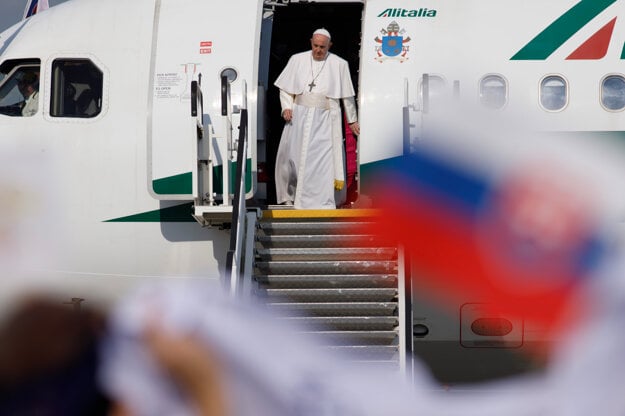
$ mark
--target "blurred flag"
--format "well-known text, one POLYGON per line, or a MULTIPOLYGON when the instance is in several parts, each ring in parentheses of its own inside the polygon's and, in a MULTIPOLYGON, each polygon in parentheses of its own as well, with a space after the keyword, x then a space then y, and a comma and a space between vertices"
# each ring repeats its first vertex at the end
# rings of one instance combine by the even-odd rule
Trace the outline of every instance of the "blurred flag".
POLYGON ((578 297, 580 284, 597 271, 609 251, 601 223, 608 223, 605 194, 618 194, 605 178, 610 176, 609 159, 593 158, 589 145, 576 148, 580 141, 541 137, 517 137, 512 128, 501 134, 486 132, 473 136, 456 132, 461 136, 450 138, 444 134, 424 139, 413 154, 398 159, 378 177, 372 195, 383 215, 372 226, 376 234, 399 239, 413 263, 411 278, 427 297, 457 311, 464 303, 478 303, 492 316, 507 316, 523 320, 542 330, 558 330, 584 311, 583 297, 578 297))
POLYGON ((24 12, 24 19, 25 19, 37 13, 49 8, 48 0, 27 0, 26 6, 24 12))

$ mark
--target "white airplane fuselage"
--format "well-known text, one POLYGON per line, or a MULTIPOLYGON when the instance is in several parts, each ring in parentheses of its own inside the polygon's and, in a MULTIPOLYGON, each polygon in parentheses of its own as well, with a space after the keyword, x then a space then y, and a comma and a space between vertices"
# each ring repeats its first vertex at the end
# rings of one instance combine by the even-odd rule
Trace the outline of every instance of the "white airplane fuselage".
MULTIPOLYGON (((116 296, 134 283, 145 279, 194 277, 218 280, 224 269, 230 235, 227 230, 199 225, 192 215, 197 201, 203 201, 216 211, 230 212, 218 180, 210 193, 201 185, 195 117, 191 116, 191 81, 200 81, 203 98, 204 153, 210 155, 215 172, 234 162, 233 137, 237 137, 241 106, 249 110, 248 198, 266 199, 266 185, 258 182, 257 163, 272 159, 268 144, 279 141, 279 109, 268 105, 277 65, 292 53, 307 49, 310 32, 324 24, 311 14, 309 26, 282 30, 276 16, 295 17, 297 8, 329 10, 323 14, 334 33, 334 46, 350 63, 354 75, 361 131, 358 154, 361 189, 365 189, 371 168, 391 162, 412 146, 416 146, 440 97, 451 97, 483 107, 495 114, 522 114, 527 123, 541 130, 621 135, 625 128, 625 76, 622 67, 625 24, 613 18, 625 14, 623 0, 580 0, 504 2, 494 0, 432 1, 371 0, 308 4, 254 0, 203 1, 199 0, 70 0, 21 22, 0 35, 0 89, 16 74, 39 68, 39 109, 33 117, 0 114, 0 150, 6 155, 23 149, 48 156, 54 172, 38 172, 41 188, 53 182, 60 211, 60 233, 53 239, 58 256, 53 271, 59 281, 80 282, 78 288, 69 290, 67 297, 116 296), (81 93, 94 89, 95 97, 79 112, 81 93), (360 44, 340 45, 350 26, 360 44), (221 76, 230 67, 237 73, 224 88, 221 76), (79 67, 89 71, 83 79, 79 67), (223 115, 222 94, 227 98, 223 115), (282 48, 271 47, 279 40, 282 48), (296 51, 290 38, 297 40, 296 51)), ((443 341, 458 336, 454 327, 440 336, 443 341)), ((45 201, 41 204, 41 221, 57 221, 46 216, 45 201)), ((0 94, 0 107, 11 101, 0 94)))

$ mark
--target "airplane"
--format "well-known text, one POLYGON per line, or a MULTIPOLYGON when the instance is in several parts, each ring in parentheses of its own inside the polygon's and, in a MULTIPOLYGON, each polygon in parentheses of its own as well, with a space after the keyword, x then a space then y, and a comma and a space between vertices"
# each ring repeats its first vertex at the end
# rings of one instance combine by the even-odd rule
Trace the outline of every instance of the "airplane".
MULTIPOLYGON (((492 0, 448 1, 350 0, 340 1, 262 0, 231 0, 219 3, 199 0, 70 0, 29 17, 0 34, 0 140, 4 153, 26 148, 52 156, 65 226, 55 242, 59 253, 53 273, 56 280, 79 285, 68 297, 89 300, 96 295, 116 297, 138 282, 157 278, 201 278, 218 282, 232 267, 232 235, 245 225, 232 220, 233 214, 252 206, 257 217, 275 203, 271 175, 282 125, 276 89, 271 85, 292 53, 307 49, 311 32, 324 26, 333 34, 333 52, 348 60, 357 92, 361 134, 358 139, 358 174, 361 196, 376 171, 417 146, 434 110, 446 96, 470 102, 494 115, 522 113, 539 129, 557 132, 588 132, 619 138, 625 130, 625 75, 621 68, 625 27, 617 18, 624 13, 622 0, 577 0, 506 2, 492 0), (28 118, 19 114, 19 80, 33 72, 39 75, 39 110, 28 118)), ((442 344, 466 354, 466 344, 459 348, 457 322, 428 332, 432 342, 423 348, 418 338, 414 346, 431 355, 442 344)), ((431 314, 436 321, 438 315, 427 308, 412 314, 431 314)), ((518 344, 502 341, 502 349, 518 344)), ((43 213, 40 221, 54 221, 43 213)), ((41 171, 43 187, 47 175, 41 171)))

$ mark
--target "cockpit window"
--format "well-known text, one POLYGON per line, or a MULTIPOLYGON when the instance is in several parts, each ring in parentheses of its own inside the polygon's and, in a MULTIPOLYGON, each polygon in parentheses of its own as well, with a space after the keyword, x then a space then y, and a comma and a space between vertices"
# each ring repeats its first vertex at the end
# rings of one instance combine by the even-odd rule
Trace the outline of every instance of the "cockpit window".
POLYGON ((62 58, 54 60, 52 66, 52 82, 50 116, 57 117, 88 118, 96 117, 101 112, 103 91, 103 72, 89 59, 62 58))
POLYGON ((11 116, 20 116, 29 117, 35 115, 39 109, 39 88, 40 64, 32 62, 17 64, 11 67, 10 71, 5 75, 0 83, 0 114, 11 116))

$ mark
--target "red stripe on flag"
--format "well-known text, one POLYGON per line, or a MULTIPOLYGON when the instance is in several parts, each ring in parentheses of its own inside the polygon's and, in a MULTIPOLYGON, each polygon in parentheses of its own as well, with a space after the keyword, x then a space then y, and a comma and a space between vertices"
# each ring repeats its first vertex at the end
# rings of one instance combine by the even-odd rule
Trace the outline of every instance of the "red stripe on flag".
POLYGON ((445 306, 456 308, 460 304, 468 302, 488 303, 484 307, 495 314, 502 314, 532 321, 537 326, 547 330, 563 329, 566 322, 564 316, 576 316, 577 312, 569 308, 569 302, 575 291, 573 271, 565 265, 554 263, 537 269, 518 267, 518 263, 506 262, 505 248, 499 247, 497 238, 490 235, 480 236, 477 228, 462 213, 456 212, 450 207, 433 203, 413 190, 406 196, 406 189, 386 185, 383 191, 374 192, 377 201, 391 201, 380 206, 382 214, 377 221, 371 223, 369 230, 380 236, 397 239, 405 248, 418 272, 418 276, 411 276, 416 283, 445 306))

